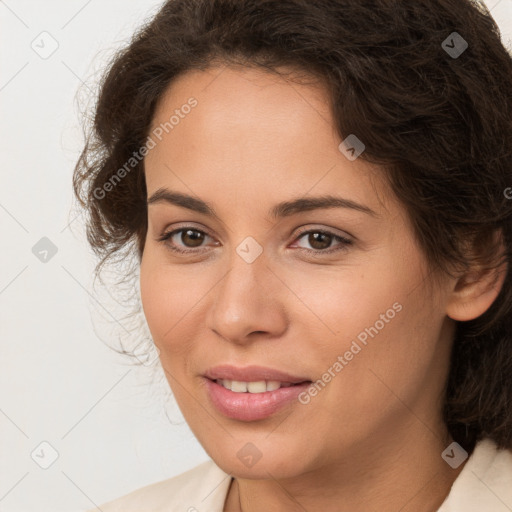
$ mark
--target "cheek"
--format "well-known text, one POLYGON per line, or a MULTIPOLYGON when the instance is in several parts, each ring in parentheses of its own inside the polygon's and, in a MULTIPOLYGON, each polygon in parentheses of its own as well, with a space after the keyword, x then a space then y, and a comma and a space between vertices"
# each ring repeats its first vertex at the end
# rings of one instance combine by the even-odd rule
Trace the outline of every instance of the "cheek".
POLYGON ((194 265, 178 267, 167 264, 155 256, 151 249, 144 254, 141 264, 140 279, 141 299, 145 317, 155 343, 163 354, 170 352, 184 351, 188 340, 193 338, 193 333, 189 329, 196 329, 201 326, 194 318, 203 306, 205 297, 212 285, 210 279, 206 279, 207 271, 202 275, 194 265))
POLYGON ((158 279, 158 272, 152 263, 146 247, 141 263, 140 274, 140 289, 142 305, 145 317, 155 342, 157 342, 159 337, 158 335, 162 330, 163 311, 166 309, 166 302, 168 298, 165 293, 160 281, 158 279))
MULTIPOLYGON (((446 374, 448 356, 446 349, 448 340, 442 338, 442 315, 436 316, 436 310, 426 307, 421 287, 411 294, 410 287, 404 287, 387 297, 384 292, 372 305, 367 305, 364 314, 356 314, 352 317, 344 316, 351 333, 341 337, 335 354, 331 353, 331 366, 339 355, 343 356, 342 368, 339 372, 329 397, 332 403, 344 405, 339 412, 340 421, 347 407, 357 412, 359 416, 378 423, 386 418, 406 416, 410 414, 408 407, 430 408, 431 404, 424 402, 423 396, 437 396, 446 374)), ((356 428, 363 428, 365 421, 353 418, 356 428)))
POLYGON ((388 318, 394 318, 397 313, 393 306, 402 294, 402 284, 396 281, 398 276, 384 274, 385 266, 341 267, 343 268, 328 267, 322 268, 318 267, 309 273, 294 271, 281 272, 283 281, 291 283, 290 287, 293 291, 290 302, 290 323, 306 334, 306 339, 317 346, 317 354, 321 361, 326 361, 326 357, 332 358, 334 354, 341 354, 350 348, 351 342, 361 333, 360 339, 364 339, 366 329, 377 323, 380 328, 382 321, 379 315, 388 313, 388 318))
POLYGON ((335 385, 331 386, 333 399, 356 401, 362 408, 366 404, 376 405, 375 398, 389 394, 386 384, 380 381, 378 376, 394 390, 413 388, 425 377, 435 358, 443 316, 441 311, 429 306, 428 291, 425 284, 421 284, 424 276, 420 260, 410 256, 408 265, 397 253, 387 257, 383 254, 381 258, 374 258, 374 264, 351 269, 328 269, 316 273, 314 278, 302 276, 293 289, 307 307, 298 304, 299 315, 293 316, 310 342, 296 346, 301 355, 309 361, 314 351, 317 371, 327 379, 329 370, 337 376, 335 385))

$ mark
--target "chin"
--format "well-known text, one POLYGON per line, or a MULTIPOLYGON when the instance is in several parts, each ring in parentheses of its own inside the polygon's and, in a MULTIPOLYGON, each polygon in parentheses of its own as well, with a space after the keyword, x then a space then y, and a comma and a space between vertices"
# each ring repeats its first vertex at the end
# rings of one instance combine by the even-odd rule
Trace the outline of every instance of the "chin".
POLYGON ((246 479, 267 479, 271 478, 282 479, 290 478, 305 471, 298 464, 299 460, 304 463, 299 454, 300 450, 290 450, 289 454, 281 450, 277 452, 277 446, 273 446, 268 440, 265 447, 258 448, 258 442, 253 443, 249 441, 247 442, 235 442, 236 445, 241 447, 233 450, 233 454, 228 457, 228 450, 220 448, 222 452, 218 453, 210 451, 208 452, 210 456, 219 467, 225 472, 237 478, 246 479))

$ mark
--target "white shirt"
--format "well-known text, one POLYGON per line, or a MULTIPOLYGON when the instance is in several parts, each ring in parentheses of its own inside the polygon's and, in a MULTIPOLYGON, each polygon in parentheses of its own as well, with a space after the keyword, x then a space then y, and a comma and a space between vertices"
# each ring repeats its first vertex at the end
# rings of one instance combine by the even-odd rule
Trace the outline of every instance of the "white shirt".
MULTIPOLYGON (((175 477, 143 487, 115 500, 100 506, 101 512, 222 512, 232 478, 217 466, 211 459, 201 464, 175 477)), ((512 452, 508 450, 497 450, 495 443, 487 438, 478 443, 452 486, 449 494, 437 512, 512 512, 512 452)), ((98 509, 92 509, 88 512, 97 512, 98 509)))

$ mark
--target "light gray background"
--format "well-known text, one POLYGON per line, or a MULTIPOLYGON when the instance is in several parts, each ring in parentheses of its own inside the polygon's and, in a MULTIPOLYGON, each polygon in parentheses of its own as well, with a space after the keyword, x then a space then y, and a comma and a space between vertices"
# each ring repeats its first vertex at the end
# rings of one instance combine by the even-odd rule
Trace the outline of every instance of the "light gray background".
MULTIPOLYGON (((172 401, 165 401, 165 382, 158 378, 159 367, 129 366, 124 359, 108 349, 98 336, 110 336, 99 317, 97 332, 92 328, 91 315, 117 318, 122 314, 114 299, 96 295, 91 286, 94 260, 84 240, 82 220, 72 208, 71 177, 82 139, 76 95, 80 86, 86 93, 111 53, 128 39, 134 29, 158 9, 161 0, 0 0, 0 120, 1 155, 0 222, 1 229, 0 314, 0 510, 7 512, 40 512, 83 511, 147 484, 176 475, 207 459, 206 453, 192 435, 172 401), (33 246, 45 236, 58 248, 56 254, 43 263, 32 252, 33 246), (51 462, 54 449, 59 456, 47 470, 40 467, 51 462)), ((512 49, 512 0, 487 0, 487 5, 500 25, 505 45, 512 49)))

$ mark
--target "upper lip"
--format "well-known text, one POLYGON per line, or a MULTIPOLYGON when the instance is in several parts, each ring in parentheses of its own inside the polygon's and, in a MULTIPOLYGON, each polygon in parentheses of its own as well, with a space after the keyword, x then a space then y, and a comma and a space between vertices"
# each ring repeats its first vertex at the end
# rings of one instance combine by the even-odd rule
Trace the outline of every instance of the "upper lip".
POLYGON ((295 376, 285 372, 267 367, 253 365, 244 367, 237 367, 225 364, 213 367, 207 370, 204 376, 211 380, 224 379, 246 382, 267 381, 278 381, 282 383, 289 383, 293 384, 311 381, 305 377, 295 376))

